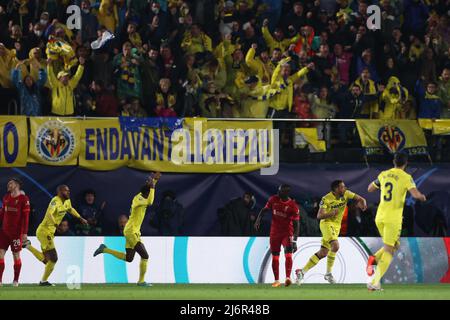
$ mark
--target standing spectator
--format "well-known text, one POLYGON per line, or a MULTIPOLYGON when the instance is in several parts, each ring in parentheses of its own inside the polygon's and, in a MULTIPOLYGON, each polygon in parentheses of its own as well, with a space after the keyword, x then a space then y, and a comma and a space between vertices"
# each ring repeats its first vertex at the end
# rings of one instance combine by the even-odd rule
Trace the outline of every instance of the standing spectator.
POLYGON ((32 116, 42 116, 42 100, 40 91, 45 84, 47 79, 46 75, 45 70, 38 66, 39 74, 37 82, 36 83, 30 75, 25 76, 23 80, 20 69, 21 65, 26 61, 20 61, 12 72, 11 78, 19 93, 20 101, 20 105, 21 115, 32 116))
POLYGON ((90 88, 93 92, 95 97, 95 111, 96 115, 104 117, 117 117, 119 113, 119 102, 117 98, 114 93, 107 89, 104 84, 101 80, 97 80, 92 82, 90 88))
MULTIPOLYGON (((336 113, 336 107, 331 101, 329 95, 329 91, 327 87, 321 87, 318 95, 310 94, 309 99, 311 102, 311 108, 314 118, 321 119, 327 119, 334 118, 336 113)), ((319 139, 324 139, 328 144, 330 141, 330 124, 322 122, 317 125, 318 135, 319 139)))
POLYGON ((424 32, 426 22, 429 16, 429 11, 428 7, 424 4, 423 0, 405 0, 403 4, 404 6, 404 22, 403 27, 406 33, 419 33, 424 32))
POLYGON ((181 47, 186 53, 195 54, 203 54, 206 52, 212 52, 212 43, 211 38, 202 31, 200 25, 196 24, 192 24, 189 30, 184 33, 181 45, 181 47))
POLYGON ((337 67, 338 74, 341 82, 341 83, 345 85, 349 85, 350 77, 350 68, 352 57, 352 53, 350 52, 344 51, 343 48, 342 44, 338 43, 334 46, 333 64, 337 67))
MULTIPOLYGON (((98 20, 99 24, 105 27, 109 32, 114 33, 118 27, 119 23, 119 19, 117 7, 116 2, 112 0, 101 0, 98 15, 98 20)), ((130 1, 132 0, 127 0, 130 1)))
POLYGON ((426 83, 431 82, 435 82, 437 78, 436 65, 436 58, 432 49, 430 48, 426 48, 422 56, 422 64, 421 73, 420 75, 422 80, 426 82, 426 83))
POLYGON ((281 90, 280 94, 279 94, 272 100, 271 104, 271 108, 269 108, 269 118, 288 118, 290 110, 291 112, 293 101, 293 85, 295 81, 305 75, 314 68, 314 64, 312 63, 301 69, 297 72, 291 76, 291 66, 289 63, 291 60, 290 56, 280 61, 273 73, 271 82, 272 88, 281 90))
POLYGON ((122 52, 114 57, 113 66, 116 81, 117 93, 119 99, 130 97, 132 97, 140 99, 142 93, 140 72, 139 69, 140 59, 135 48, 133 50, 131 42, 125 42, 122 47, 122 52))
POLYGON ((435 82, 429 82, 426 87, 426 90, 424 90, 423 85, 419 82, 416 89, 416 92, 418 96, 419 104, 419 109, 418 118, 437 119, 441 119, 441 112, 443 108, 443 103, 441 99, 437 94, 437 86, 435 82))
POLYGON ((250 236, 254 235, 254 230, 253 226, 256 219, 257 214, 255 211, 256 200, 251 192, 245 192, 242 197, 232 199, 222 208, 218 210, 219 219, 221 226, 221 234, 224 236, 250 236))
POLYGON ((0 43, 0 88, 12 88, 13 85, 11 81, 11 72, 15 67, 18 61, 14 53, 14 51, 7 49, 3 43, 0 43))
POLYGON ((69 116, 74 114, 74 94, 73 92, 82 76, 84 69, 85 58, 79 57, 79 63, 80 63, 74 76, 71 79, 69 73, 65 71, 61 71, 55 76, 53 69, 53 60, 48 58, 48 64, 47 68, 48 78, 52 93, 52 106, 51 113, 55 115, 64 116, 69 116))
POLYGON ((397 119, 399 113, 402 108, 403 104, 408 100, 409 94, 408 90, 400 84, 399 78, 394 77, 390 77, 386 86, 386 87, 382 93, 380 99, 380 119, 397 119))
POLYGON ((81 32, 81 39, 83 44, 87 42, 91 42, 97 38, 97 34, 98 24, 97 17, 91 13, 91 6, 89 0, 83 0, 81 3, 81 27, 82 25, 81 32))
POLYGON ((263 26, 261 30, 264 39, 271 52, 276 48, 281 48, 282 52, 286 51, 291 44, 295 44, 299 39, 299 35, 298 34, 291 38, 285 38, 283 30, 280 28, 276 28, 273 37, 268 28, 269 22, 268 18, 263 22, 263 26))
POLYGON ((155 94, 155 99, 153 100, 155 104, 154 108, 154 112, 157 116, 162 117, 174 117, 177 115, 178 107, 178 99, 177 95, 175 91, 171 90, 171 82, 168 78, 164 78, 159 81, 159 87, 155 94))
POLYGON ((378 98, 378 94, 375 82, 371 79, 371 75, 368 68, 364 68, 361 73, 359 78, 354 82, 357 85, 362 89, 362 94, 364 95, 363 99, 364 99, 362 111, 360 112, 360 116, 366 118, 372 118, 370 119, 378 118, 379 112, 378 98))
POLYGON ((447 67, 443 69, 443 70, 438 82, 438 85, 439 89, 438 94, 444 104, 443 109, 441 113, 441 118, 444 119, 449 119, 450 117, 450 67, 447 67))

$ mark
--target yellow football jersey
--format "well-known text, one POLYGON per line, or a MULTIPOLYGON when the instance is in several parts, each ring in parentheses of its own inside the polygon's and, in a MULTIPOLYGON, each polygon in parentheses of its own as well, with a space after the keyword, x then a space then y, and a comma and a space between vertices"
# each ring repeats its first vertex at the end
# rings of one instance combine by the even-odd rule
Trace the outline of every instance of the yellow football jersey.
POLYGON ((325 213, 329 213, 338 208, 338 214, 332 218, 322 219, 321 222, 326 222, 333 223, 339 225, 341 224, 344 213, 348 200, 355 198, 355 193, 351 192, 350 190, 346 190, 343 197, 337 197, 331 192, 322 197, 319 207, 325 209, 325 213))
POLYGON ((57 230, 55 224, 59 225, 63 219, 66 213, 70 213, 76 217, 80 217, 79 213, 73 208, 70 199, 63 201, 59 196, 55 196, 51 201, 46 212, 45 216, 43 220, 39 226, 39 228, 47 230, 49 233, 53 233, 57 230), (52 221, 51 215, 54 219, 52 221))
POLYGON ((148 198, 144 198, 141 193, 137 194, 133 199, 131 209, 131 213, 128 221, 124 229, 124 233, 133 232, 139 232, 146 213, 147 207, 152 204, 154 199, 155 189, 151 188, 148 198))
POLYGON ((377 211, 377 215, 376 219, 388 223, 402 223, 403 211, 407 191, 417 187, 416 186, 412 176, 405 172, 403 169, 393 168, 392 169, 384 171, 379 174, 378 178, 374 183, 375 186, 381 190, 380 195, 380 203, 377 211))

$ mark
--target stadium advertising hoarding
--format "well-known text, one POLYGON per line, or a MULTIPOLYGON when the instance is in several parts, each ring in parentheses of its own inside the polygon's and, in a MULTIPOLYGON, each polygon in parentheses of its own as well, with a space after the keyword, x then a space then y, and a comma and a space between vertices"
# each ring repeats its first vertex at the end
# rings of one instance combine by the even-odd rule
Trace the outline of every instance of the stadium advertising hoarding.
MULTIPOLYGON (((157 283, 271 283, 273 279, 269 249, 269 239, 265 237, 143 237, 142 239, 150 254, 149 267, 145 281, 157 283)), ((59 259, 50 280, 55 283, 134 283, 138 280, 139 257, 129 264, 106 254, 93 258, 93 253, 100 243, 105 243, 108 247, 124 251, 125 241, 123 237, 55 237, 55 244, 59 253, 59 259)), ((400 248, 396 253, 392 264, 385 277, 385 283, 431 283, 450 282, 449 258, 450 252, 450 238, 402 238, 400 248)), ((340 249, 337 255, 334 270, 334 275, 338 283, 367 283, 367 276, 365 270, 367 257, 382 245, 381 238, 360 238, 348 237, 340 239, 340 249)), ((23 267, 21 277, 22 283, 37 283, 45 266, 37 262, 30 252, 22 252, 22 261, 23 267)), ((320 246, 320 238, 298 238, 298 250, 294 255, 294 269, 305 264, 307 260, 320 246)), ((326 267, 325 259, 306 275, 305 283, 326 283, 323 278, 326 267)), ((12 279, 12 268, 6 268, 4 278, 5 283, 12 279)), ((280 268, 280 278, 284 278, 284 268, 280 268)), ((37 244, 37 238, 31 237, 32 244, 37 244)), ((281 254, 280 265, 284 265, 284 258, 281 254)), ((6 263, 12 258, 8 254, 6 263)))
MULTIPOLYGON (((69 118, 30 118, 30 149, 27 162, 56 166, 75 165, 91 170, 112 170, 126 166, 146 171, 154 170, 166 172, 233 173, 248 172, 267 167, 274 163, 273 155, 276 148, 271 121, 208 121, 204 119, 178 119, 182 125, 168 128, 166 123, 153 122, 149 124, 143 123, 137 126, 128 124, 139 121, 135 119, 118 119, 84 120, 69 118)), ((26 148, 28 136, 23 133, 16 137, 26 148)), ((27 132, 25 117, 25 126, 23 132, 27 132)), ((26 157, 26 149, 22 153, 26 157)))
POLYGON ((28 141, 27 128, 27 118, 23 116, 10 116, 6 117, 0 117, 0 167, 21 167, 26 166, 27 160, 28 141))

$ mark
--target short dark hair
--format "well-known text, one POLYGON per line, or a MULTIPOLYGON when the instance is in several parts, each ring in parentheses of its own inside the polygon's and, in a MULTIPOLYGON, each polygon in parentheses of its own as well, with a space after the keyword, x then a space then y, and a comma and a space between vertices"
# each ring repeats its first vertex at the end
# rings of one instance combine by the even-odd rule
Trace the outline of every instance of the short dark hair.
POLYGON ((341 180, 335 180, 331 183, 331 187, 330 185, 332 191, 336 190, 339 186, 339 185, 345 181, 341 180))
POLYGON ((56 189, 57 193, 58 193, 64 188, 68 188, 68 186, 64 184, 60 184, 62 185, 58 185, 56 189))
POLYGON ((408 161, 408 155, 405 153, 398 152, 394 154, 394 165, 397 167, 402 167, 406 165, 408 161))
POLYGON ((88 189, 84 191, 83 195, 85 196, 89 194, 93 194, 92 195, 96 196, 96 194, 95 190, 91 189, 88 189))
POLYGON ((291 186, 287 184, 282 184, 279 186, 279 190, 286 189, 291 189, 291 186))

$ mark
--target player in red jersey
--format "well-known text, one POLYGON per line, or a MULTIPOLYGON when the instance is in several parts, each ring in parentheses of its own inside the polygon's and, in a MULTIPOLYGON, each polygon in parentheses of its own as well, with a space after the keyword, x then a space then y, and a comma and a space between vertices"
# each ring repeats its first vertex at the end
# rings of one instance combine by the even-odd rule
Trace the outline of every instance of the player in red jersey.
POLYGON ((28 198, 21 189, 22 184, 20 180, 16 178, 11 178, 7 184, 7 190, 8 192, 3 198, 2 208, 0 210, 0 221, 1 225, 0 234, 0 287, 2 284, 2 277, 5 266, 4 259, 5 253, 10 245, 13 254, 14 264, 14 277, 13 286, 17 288, 21 267, 20 252, 22 248, 22 243, 27 239, 30 205, 28 198))
POLYGON ((259 214, 255 222, 255 227, 258 231, 263 214, 270 211, 272 212, 272 220, 270 234, 270 248, 272 256, 272 268, 275 280, 271 287, 277 287, 281 286, 279 279, 279 258, 282 245, 285 253, 285 265, 286 275, 285 286, 289 286, 292 282, 290 278, 293 262, 292 255, 297 249, 296 243, 299 232, 299 209, 297 203, 289 197, 291 186, 284 184, 278 188, 278 194, 270 197, 266 205, 259 214))

